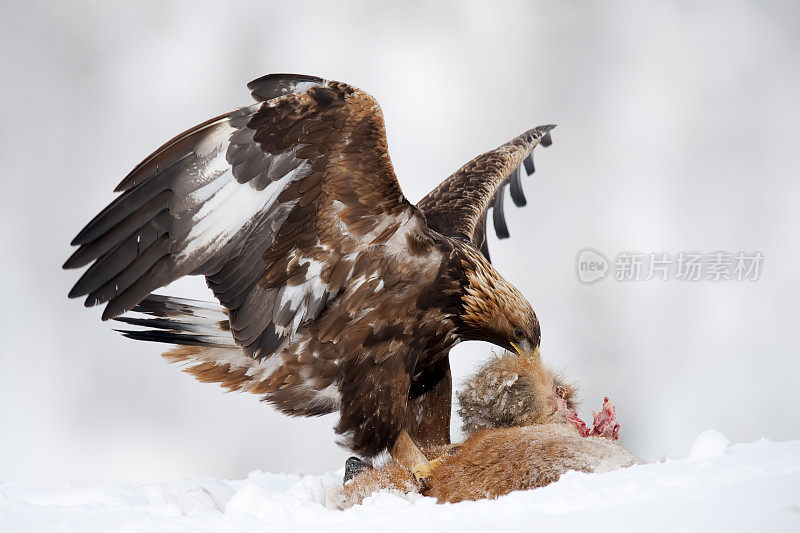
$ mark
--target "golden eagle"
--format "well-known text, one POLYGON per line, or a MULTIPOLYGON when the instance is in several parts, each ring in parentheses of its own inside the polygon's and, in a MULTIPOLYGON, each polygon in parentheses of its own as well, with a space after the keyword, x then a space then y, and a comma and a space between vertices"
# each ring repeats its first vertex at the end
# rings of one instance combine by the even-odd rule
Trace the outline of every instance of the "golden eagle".
POLYGON ((414 206, 402 194, 389 157, 382 111, 372 96, 347 84, 303 75, 272 74, 247 84, 257 103, 207 121, 173 138, 137 166, 116 188, 120 195, 80 231, 71 244, 78 246, 63 268, 88 267, 68 296, 86 296, 86 306, 106 304, 103 317, 146 328, 122 331, 131 338, 179 345, 164 356, 181 363, 200 380, 260 395, 287 415, 312 416, 340 411, 337 431, 343 445, 365 458, 386 450, 422 481, 432 468, 415 444, 448 443, 451 393, 449 350, 462 340, 484 340, 525 355, 533 353, 540 341, 540 325, 528 301, 491 266, 484 228, 490 206, 497 236, 508 237, 502 199, 507 185, 517 206, 526 203, 520 185, 520 166, 533 173, 532 151, 537 144, 550 145, 550 126, 540 126, 467 163, 414 206), (185 275, 203 275, 221 305, 150 293, 185 275))

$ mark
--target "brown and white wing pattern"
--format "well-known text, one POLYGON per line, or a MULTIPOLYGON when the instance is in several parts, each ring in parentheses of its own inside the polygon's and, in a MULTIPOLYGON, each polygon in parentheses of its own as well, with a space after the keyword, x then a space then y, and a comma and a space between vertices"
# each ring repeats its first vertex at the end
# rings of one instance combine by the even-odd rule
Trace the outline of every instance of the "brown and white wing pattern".
MULTIPOLYGON (((257 103, 208 121, 172 139, 134 169, 115 189, 122 193, 78 234, 71 244, 80 246, 63 266, 71 269, 91 264, 69 294, 73 297, 86 296, 86 306, 106 303, 103 319, 113 318, 133 308, 156 289, 188 274, 204 275, 213 292, 228 311, 232 335, 248 356, 261 359, 281 349, 303 324, 313 321, 353 276, 354 261, 348 260, 369 247, 376 238, 390 233, 413 218, 422 220, 416 209, 403 197, 388 156, 382 112, 373 97, 346 84, 299 75, 269 75, 248 84, 257 103)), ((423 229, 423 223, 406 226, 423 229)))
POLYGON ((510 237, 504 213, 504 198, 507 187, 515 205, 520 207, 527 204, 522 188, 521 175, 523 165, 528 176, 534 172, 533 149, 540 144, 546 147, 552 143, 550 131, 555 125, 543 125, 530 130, 494 150, 480 155, 463 166, 422 199, 416 206, 424 212, 430 228, 442 234, 468 241, 480 249, 489 260, 489 254, 485 232, 489 208, 492 208, 493 225, 498 238, 502 239, 510 237))

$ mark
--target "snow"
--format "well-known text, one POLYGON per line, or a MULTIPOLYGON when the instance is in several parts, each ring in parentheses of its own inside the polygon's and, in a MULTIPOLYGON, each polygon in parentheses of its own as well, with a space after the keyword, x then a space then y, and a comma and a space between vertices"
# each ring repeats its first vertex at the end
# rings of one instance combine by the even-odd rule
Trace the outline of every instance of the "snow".
POLYGON ((689 455, 689 459, 693 459, 697 460, 708 459, 724 455, 726 450, 730 443, 726 436, 717 430, 709 429, 700 434, 692 446, 689 455))
POLYGON ((602 474, 568 472, 559 481, 540 489, 513 493, 495 500, 439 505, 431 498, 378 492, 350 510, 339 511, 326 508, 326 489, 341 482, 341 472, 312 476, 253 473, 246 479, 234 481, 204 478, 144 485, 113 484, 87 488, 42 489, 9 481, 0 482, 0 530, 7 533, 24 531, 95 532, 118 531, 348 531, 459 531, 536 530, 581 531, 744 531, 800 531, 800 441, 774 442, 762 439, 754 443, 729 445, 725 435, 711 429, 698 436, 688 457, 637 466, 602 474))

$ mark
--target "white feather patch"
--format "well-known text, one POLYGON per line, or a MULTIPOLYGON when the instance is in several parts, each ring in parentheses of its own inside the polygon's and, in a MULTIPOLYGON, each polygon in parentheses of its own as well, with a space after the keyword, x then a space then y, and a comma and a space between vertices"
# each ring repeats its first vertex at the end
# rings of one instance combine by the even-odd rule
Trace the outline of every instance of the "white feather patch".
POLYGON ((309 316, 308 302, 323 299, 327 287, 320 277, 321 272, 327 266, 322 262, 307 258, 299 261, 299 265, 308 265, 305 281, 295 286, 287 286, 282 289, 276 303, 275 309, 281 309, 288 304, 290 309, 295 313, 291 323, 285 327, 276 327, 276 331, 281 335, 288 335, 291 341, 299 328, 309 316))
MULTIPOLYGON (((192 218, 192 227, 183 244, 179 260, 188 260, 196 255, 207 257, 226 245, 253 220, 257 214, 270 208, 275 202, 278 196, 289 182, 308 170, 305 162, 278 180, 272 183, 262 191, 257 191, 247 184, 240 184, 234 178, 230 167, 212 182, 197 191, 197 199, 204 203, 192 218), (214 191, 214 182, 219 182, 223 185, 214 191), (205 199, 201 191, 211 194, 205 199)), ((224 158, 224 154, 220 153, 215 159, 224 158)))

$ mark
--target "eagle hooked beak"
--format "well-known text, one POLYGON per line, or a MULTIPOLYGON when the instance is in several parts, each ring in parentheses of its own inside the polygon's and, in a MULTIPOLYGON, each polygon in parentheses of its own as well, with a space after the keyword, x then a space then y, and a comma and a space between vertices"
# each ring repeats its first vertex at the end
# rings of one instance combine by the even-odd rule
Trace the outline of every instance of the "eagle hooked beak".
POLYGON ((532 348, 531 343, 527 339, 523 339, 523 340, 515 342, 509 341, 512 346, 519 356, 524 357, 537 357, 539 354, 538 346, 537 348, 532 348))

